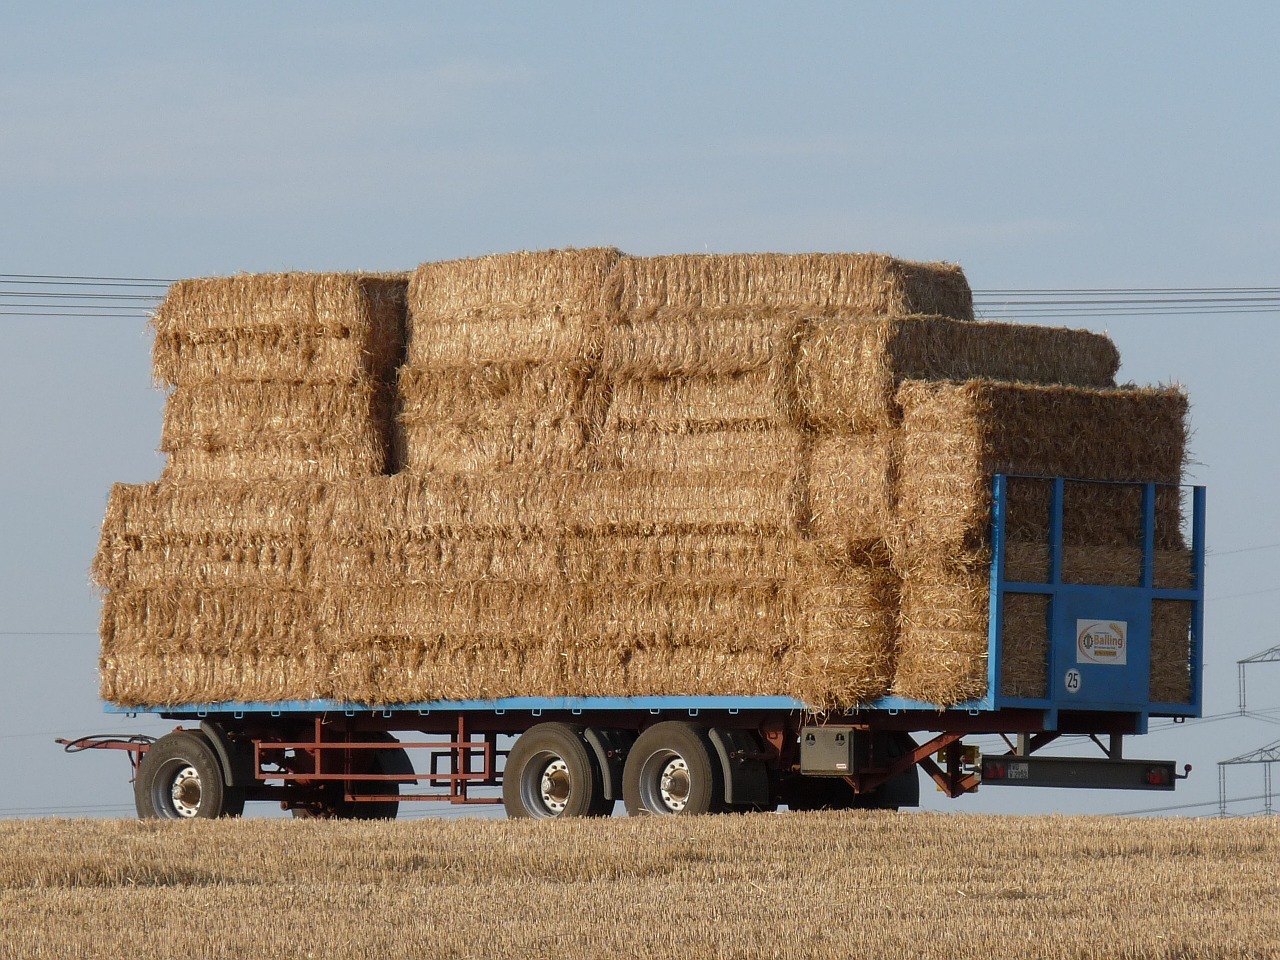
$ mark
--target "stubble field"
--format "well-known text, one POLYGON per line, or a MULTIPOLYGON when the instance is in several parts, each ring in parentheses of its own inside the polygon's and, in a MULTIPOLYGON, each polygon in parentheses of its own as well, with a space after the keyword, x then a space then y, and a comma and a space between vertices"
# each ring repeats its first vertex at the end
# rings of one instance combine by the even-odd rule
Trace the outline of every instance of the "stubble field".
POLYGON ((827 813, 555 822, 464 820, 375 823, 254 820, 183 823, 37 820, 0 823, 0 957, 261 958, 664 957, 817 958, 1215 958, 1280 957, 1280 823, 1267 819, 1212 821, 1053 817, 1029 818, 873 813, 827 813))

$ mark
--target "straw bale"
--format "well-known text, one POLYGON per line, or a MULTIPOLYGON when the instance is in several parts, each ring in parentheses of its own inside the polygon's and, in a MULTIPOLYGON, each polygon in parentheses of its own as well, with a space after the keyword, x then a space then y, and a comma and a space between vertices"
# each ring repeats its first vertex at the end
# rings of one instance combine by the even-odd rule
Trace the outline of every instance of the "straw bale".
POLYGON ((280 382, 322 384, 348 384, 371 379, 388 380, 388 373, 376 378, 373 374, 379 363, 371 358, 368 345, 353 334, 338 335, 269 328, 214 330, 197 338, 184 335, 170 335, 153 349, 156 381, 188 387, 204 383, 251 382, 280 382))
POLYGON ((850 551, 877 554, 893 533, 895 466, 891 431, 863 434, 818 435, 809 449, 808 480, 809 511, 808 534, 829 556, 850 551))
POLYGON ((404 439, 405 468, 411 472, 472 472, 501 469, 567 469, 583 465, 583 454, 590 437, 600 429, 608 401, 607 391, 593 381, 590 368, 580 361, 550 364, 488 364, 464 368, 405 368, 401 376, 402 409, 399 417, 404 439))
POLYGON ((582 418, 568 416, 563 418, 519 417, 503 422, 430 424, 407 423, 404 428, 404 470, 413 474, 442 473, 470 473, 505 470, 523 471, 568 470, 583 464, 590 431, 589 424, 582 418))
POLYGON ((401 422, 426 424, 461 423, 477 420, 483 423, 537 415, 550 416, 572 412, 587 400, 592 378, 591 366, 582 361, 540 364, 490 363, 466 367, 432 366, 404 367, 400 373, 401 422))
POLYGON ((319 537, 347 543, 379 538, 413 540, 432 538, 519 538, 549 534, 565 529, 567 515, 581 498, 585 479, 575 472, 528 473, 520 471, 471 474, 396 475, 322 486, 311 519, 319 537))
POLYGON ((280 588, 301 586, 309 576, 310 543, 298 538, 256 538, 216 536, 198 534, 180 538, 147 536, 128 538, 113 535, 105 531, 93 568, 95 582, 107 589, 130 587, 158 587, 181 584, 199 587, 254 586, 280 588))
POLYGON ((344 647, 375 644, 391 637, 469 644, 479 641, 509 645, 512 649, 536 644, 549 635, 567 636, 567 592, 560 584, 510 581, 459 581, 442 583, 365 585, 355 584, 329 584, 317 591, 315 616, 322 635, 337 638, 344 647))
POLYGON ((619 261, 609 280, 609 299, 624 313, 643 315, 666 307, 694 311, 725 306, 758 306, 781 309, 796 308, 819 312, 841 310, 880 315, 936 314, 972 320, 972 295, 960 268, 949 264, 909 262, 878 254, 711 254, 640 258, 626 257, 619 261))
POLYGON ((642 471, 667 474, 679 472, 735 473, 754 468, 769 472, 795 471, 802 460, 807 441, 802 432, 789 428, 774 429, 730 429, 691 433, 622 429, 605 432, 591 450, 592 462, 602 468, 642 471))
POLYGON ((752 533, 685 534, 577 536, 565 538, 562 545, 563 576, 571 583, 649 583, 687 584, 738 577, 746 581, 763 580, 785 580, 797 574, 797 555, 802 544, 795 534, 760 535, 752 533))
POLYGON ((472 645, 464 648, 450 642, 418 641, 395 637, 395 642, 332 655, 329 678, 335 699, 374 705, 528 696, 532 690, 546 696, 567 696, 578 692, 567 680, 566 658, 549 643, 538 649, 511 648, 495 645, 472 645))
POLYGON ((1006 697, 1042 698, 1048 695, 1049 613, 1049 599, 1047 595, 1007 593, 1004 598, 1001 643, 1002 650, 1000 691, 1006 697))
POLYGON ((788 689, 814 709, 849 709, 887 694, 894 676, 899 580, 884 567, 863 566, 840 569, 812 566, 802 585, 801 640, 787 655, 788 689))
POLYGON ((257 445, 252 447, 207 449, 196 447, 181 449, 170 453, 161 477, 168 482, 202 485, 206 483, 225 481, 329 481, 354 479, 379 473, 384 459, 382 444, 371 444, 360 448, 328 443, 319 448, 302 445, 257 445))
POLYGON ((766 650, 780 653, 796 643, 799 631, 800 603, 792 584, 785 581, 730 579, 716 581, 591 583, 572 591, 566 635, 578 646, 598 646, 623 650, 681 649, 691 647, 707 651, 733 652, 766 650))
POLYGON ((1097 388, 1114 387, 1120 354, 1107 336, 1086 331, 997 322, 966 322, 935 316, 875 318, 842 316, 807 320, 800 332, 796 350, 796 391, 809 424, 833 430, 857 432, 888 428, 900 419, 893 393, 904 380, 966 380, 978 378, 1041 384, 1064 384, 1097 388))
POLYGON ((606 429, 627 430, 642 429, 663 432, 704 433, 712 431, 793 427, 796 422, 786 379, 769 370, 734 375, 690 377, 686 376, 639 380, 621 380, 614 386, 605 423, 606 429))
POLYGON ((180 542, 192 537, 220 538, 228 542, 251 542, 257 540, 297 541, 309 531, 314 510, 324 499, 327 487, 313 483, 258 483, 229 480, 220 480, 193 484, 163 482, 143 484, 113 484, 102 529, 104 545, 117 540, 129 546, 151 539, 160 542, 180 542))
POLYGON ((408 362, 410 366, 572 361, 597 355, 604 322, 602 294, 605 281, 621 254, 612 248, 527 252, 421 265, 413 275, 409 287, 410 323, 408 362))
POLYGON ((224 655, 195 652, 152 653, 119 655, 104 651, 99 664, 102 700, 123 706, 156 706, 232 702, 270 702, 331 697, 335 693, 330 683, 330 657, 312 648, 296 651, 280 656, 258 656, 240 653, 224 655))
MULTIPOLYGON (((898 517, 904 537, 898 561, 904 567, 960 552, 985 542, 990 520, 990 477, 996 473, 1079 477, 1092 480, 1180 482, 1185 446, 1186 397, 1176 389, 1099 390, 972 381, 962 384, 907 381, 897 393, 904 415, 898 478, 898 517)), ((1074 494, 1078 519, 1073 525, 1092 532, 1086 538, 1111 536, 1111 527, 1134 522, 1133 491, 1100 485, 1084 485, 1074 494)), ((1159 525, 1171 532, 1179 528, 1175 515, 1159 525)), ((1131 541, 1131 531, 1120 530, 1131 541)))
POLYGON ((343 382, 360 376, 388 382, 402 354, 408 274, 357 274, 287 273, 283 274, 254 274, 180 281, 172 285, 152 321, 156 333, 152 365, 157 380, 173 385, 233 379, 289 379, 343 382), (314 368, 307 359, 317 338, 352 342, 336 354, 326 349, 314 356, 321 364, 314 368), (338 355, 356 362, 343 371, 319 372, 338 355), (250 360, 249 351, 258 346, 279 349, 250 360))
POLYGON ((175 388, 168 398, 162 432, 161 451, 172 453, 193 447, 215 450, 222 448, 286 447, 335 449, 344 446, 357 450, 375 447, 382 442, 378 421, 384 417, 388 404, 386 394, 368 383, 342 385, 272 382, 250 383, 210 383, 175 388))
POLYGON ((898 695, 938 705, 949 706, 982 696, 987 690, 987 671, 989 576, 979 567, 975 569, 939 567, 931 570, 917 568, 904 577, 901 588, 900 630, 893 692, 898 695))
POLYGON ((784 657, 761 649, 733 652, 685 647, 674 653, 661 649, 631 651, 625 658, 622 682, 616 685, 609 683, 611 662, 607 652, 594 656, 587 652, 579 652, 567 658, 573 677, 599 678, 600 695, 743 696, 775 696, 788 694, 784 657))
POLYGON ((766 471, 653 473, 627 470, 601 470, 583 477, 580 498, 566 505, 566 521, 571 532, 659 535, 685 533, 785 533, 798 529, 803 505, 796 471, 766 471))
MULTIPOLYGON (((1061 578, 1063 583, 1134 587, 1141 585, 1141 565, 1143 553, 1141 547, 1131 547, 1067 543, 1063 549, 1061 578)), ((1049 575, 1049 552, 1047 544, 1040 542, 1011 541, 1007 543, 1005 553, 1005 579, 1047 584, 1049 575)), ((1189 589, 1192 584, 1192 555, 1190 549, 1156 549, 1153 560, 1154 587, 1162 589, 1189 589)))
POLYGON ((760 305, 748 307, 664 308, 650 313, 626 316, 604 333, 600 369, 607 376, 622 379, 660 379, 670 377, 724 377, 747 373, 770 372, 776 378, 790 367, 794 353, 796 336, 805 316, 804 312, 760 305))
POLYGON ((284 656, 298 651, 316 641, 311 597, 306 591, 258 587, 202 588, 171 584, 157 588, 116 588, 105 593, 101 629, 103 651, 117 656, 183 653, 247 656, 284 656))
POLYGON ((392 536, 383 532, 378 535, 342 540, 321 536, 311 548, 311 566, 316 582, 322 584, 379 585, 409 585, 496 581, 526 583, 545 583, 561 577, 563 539, 557 535, 508 538, 448 536, 392 536))
POLYGON ((1192 702, 1192 663, 1191 630, 1194 605, 1189 601, 1153 600, 1150 659, 1151 665, 1149 692, 1152 702, 1186 704, 1192 702))

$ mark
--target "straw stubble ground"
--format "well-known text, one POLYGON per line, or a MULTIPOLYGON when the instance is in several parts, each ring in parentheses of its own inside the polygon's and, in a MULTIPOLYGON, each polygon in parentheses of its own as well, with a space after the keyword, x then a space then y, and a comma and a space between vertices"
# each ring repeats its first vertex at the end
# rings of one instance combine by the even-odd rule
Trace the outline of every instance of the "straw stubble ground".
POLYGON ((380 824, 231 821, 176 824, 44 820, 0 823, 0 956, 171 958, 178 950, 185 957, 344 958, 566 957, 905 958, 1206 958, 1280 957, 1280 923, 1274 865, 1280 853, 1280 824, 1273 820, 1145 820, 835 813, 541 823, 473 820, 380 824))

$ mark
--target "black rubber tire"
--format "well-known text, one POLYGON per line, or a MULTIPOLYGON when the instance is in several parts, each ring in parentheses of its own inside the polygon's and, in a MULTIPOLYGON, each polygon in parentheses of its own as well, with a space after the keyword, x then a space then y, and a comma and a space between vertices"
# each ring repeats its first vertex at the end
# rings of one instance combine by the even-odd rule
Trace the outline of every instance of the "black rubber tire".
MULTIPOLYGON (((299 819, 393 820, 398 816, 399 800, 350 802, 340 796, 323 804, 294 807, 290 810, 293 817, 299 819)), ((371 754, 369 773, 380 775, 399 775, 412 776, 414 772, 411 760, 403 748, 396 747, 383 750, 361 752, 371 754)), ((396 798, 399 794, 399 784, 394 781, 370 781, 359 785, 358 792, 396 798)), ((371 733, 366 736, 367 741, 394 744, 400 742, 388 733, 371 733)), ((343 790, 340 782, 332 781, 335 792, 343 790)))
POLYGON ((642 732, 628 753, 623 774, 623 800, 629 815, 694 815, 720 812, 725 809, 723 774, 706 730, 699 725, 677 721, 667 721, 655 725, 642 732), (671 782, 667 783, 667 774, 675 774, 671 782))
POLYGON ((244 789, 226 786, 223 771, 215 750, 203 733, 181 730, 169 734, 156 741, 143 757, 134 784, 135 806, 139 819, 209 819, 238 816, 243 812, 245 801, 244 789))
POLYGON ((612 805, 604 802, 602 776, 593 752, 583 737, 582 728, 574 725, 548 722, 536 725, 518 737, 507 758, 503 776, 503 803, 508 817, 513 819, 532 818, 538 819, 605 816, 612 805))

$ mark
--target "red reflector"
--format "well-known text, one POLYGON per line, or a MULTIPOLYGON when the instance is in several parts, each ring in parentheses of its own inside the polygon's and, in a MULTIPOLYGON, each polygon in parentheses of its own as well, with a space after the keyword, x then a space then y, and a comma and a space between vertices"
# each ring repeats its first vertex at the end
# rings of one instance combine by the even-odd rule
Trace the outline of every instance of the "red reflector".
POLYGON ((997 764, 991 764, 988 768, 986 775, 990 779, 1003 779, 1005 776, 1005 769, 1003 765, 997 764))
POLYGON ((1147 774, 1147 782, 1152 785, 1165 785, 1169 783, 1169 775, 1167 770, 1163 768, 1150 768, 1147 774))

